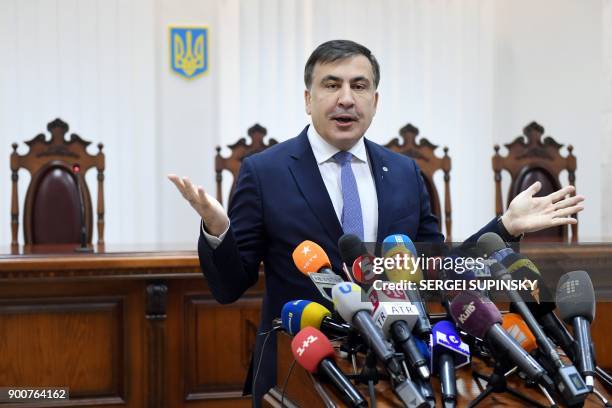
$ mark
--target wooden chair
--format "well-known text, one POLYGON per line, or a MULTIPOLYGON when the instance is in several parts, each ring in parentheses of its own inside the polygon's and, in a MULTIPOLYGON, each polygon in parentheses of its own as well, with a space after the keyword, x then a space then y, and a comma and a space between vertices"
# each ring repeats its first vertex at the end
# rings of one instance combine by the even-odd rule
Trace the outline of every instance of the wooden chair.
MULTIPOLYGON (((568 155, 564 157, 560 155, 560 150, 563 145, 556 142, 552 137, 548 136, 541 140, 545 130, 539 123, 532 122, 523 129, 523 135, 519 136, 511 143, 505 145, 508 150, 508 156, 502 157, 499 153, 500 145, 494 145, 495 154, 492 158, 492 164, 494 172, 496 212, 498 216, 504 212, 501 188, 501 170, 509 171, 511 178, 506 204, 507 206, 516 195, 523 191, 536 181, 541 181, 542 189, 536 196, 545 196, 561 188, 559 175, 562 170, 567 170, 570 185, 575 185, 576 158, 573 154, 573 145, 568 145, 568 155)), ((525 240, 540 241, 567 242, 569 238, 569 230, 566 225, 532 233, 526 235, 525 240)), ((577 224, 571 226, 572 231, 571 242, 577 242, 578 237, 577 224)))
POLYGON ((232 174, 233 179, 228 198, 228 203, 227 208, 229 208, 235 189, 238 176, 242 162, 245 158, 253 154, 260 152, 273 145, 279 143, 274 139, 270 138, 267 145, 263 140, 267 133, 267 129, 258 124, 256 124, 247 130, 251 143, 247 144, 246 138, 242 138, 235 143, 227 146, 232 150, 230 156, 226 158, 220 155, 221 146, 216 147, 215 165, 217 190, 216 197, 219 202, 223 205, 222 192, 223 171, 226 170, 232 174))
POLYGON ((103 187, 105 163, 102 143, 98 144, 98 152, 95 156, 87 153, 86 148, 91 143, 72 133, 69 140, 64 139, 69 129, 69 125, 58 118, 48 124, 47 128, 51 135, 50 141, 41 133, 25 143, 29 146, 29 152, 23 156, 17 153, 18 143, 12 143, 13 151, 10 158, 12 176, 11 227, 12 238, 11 245, 18 245, 19 212, 18 205, 18 172, 21 167, 29 171, 31 179, 25 198, 23 219, 24 225, 24 244, 59 244, 80 242, 81 211, 81 202, 84 206, 85 220, 88 244, 92 239, 92 207, 90 194, 84 178, 86 171, 95 166, 97 170, 98 189, 97 204, 98 244, 104 244, 104 210, 103 187), (77 177, 74 172, 75 166, 79 166, 81 176, 77 177), (81 194, 80 198, 77 183, 79 183, 81 194))
POLYGON ((440 230, 442 233, 442 209, 440 197, 434 181, 434 173, 441 169, 444 173, 444 220, 446 232, 446 241, 452 242, 452 216, 450 190, 450 181, 451 159, 448 155, 448 147, 443 147, 443 158, 436 156, 435 151, 438 147, 425 138, 421 138, 417 144, 416 139, 419 134, 419 129, 409 123, 398 131, 401 138, 396 138, 386 144, 386 147, 398 153, 403 154, 412 158, 416 161, 421 170, 422 175, 429 193, 432 213, 438 217, 440 230))

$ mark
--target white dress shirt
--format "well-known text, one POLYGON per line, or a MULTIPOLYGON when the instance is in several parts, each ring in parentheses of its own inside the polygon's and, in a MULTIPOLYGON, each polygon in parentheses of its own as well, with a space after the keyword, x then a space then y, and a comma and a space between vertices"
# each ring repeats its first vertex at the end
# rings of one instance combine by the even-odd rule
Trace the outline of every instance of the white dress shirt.
MULTIPOLYGON (((376 189, 363 137, 348 151, 353 155, 351 165, 357 184, 361 206, 364 226, 364 242, 375 242, 377 237, 378 219, 378 203, 376 189)), ((318 134, 312 123, 308 129, 307 136, 325 186, 334 208, 337 218, 341 222, 343 203, 341 184, 341 166, 332 158, 340 150, 327 142, 318 134)), ((229 227, 218 237, 211 235, 207 233, 202 222, 202 231, 210 246, 214 249, 220 244, 227 233, 229 227)))

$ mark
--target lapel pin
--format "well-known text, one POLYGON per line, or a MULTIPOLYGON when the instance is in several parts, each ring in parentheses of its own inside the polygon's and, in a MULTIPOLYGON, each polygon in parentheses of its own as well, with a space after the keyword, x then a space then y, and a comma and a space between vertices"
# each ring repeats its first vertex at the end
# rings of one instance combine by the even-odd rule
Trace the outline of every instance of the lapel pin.
POLYGON ((383 166, 382 169, 384 172, 388 172, 388 168, 385 166, 383 166))

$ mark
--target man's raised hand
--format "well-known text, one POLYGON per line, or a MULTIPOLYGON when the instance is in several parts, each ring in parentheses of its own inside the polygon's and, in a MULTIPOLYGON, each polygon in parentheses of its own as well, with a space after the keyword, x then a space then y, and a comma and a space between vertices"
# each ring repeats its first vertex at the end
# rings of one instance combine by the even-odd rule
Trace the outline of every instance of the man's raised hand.
POLYGON ((552 227, 563 225, 575 224, 578 221, 570 216, 584 210, 583 202, 585 197, 577 195, 575 196, 569 196, 575 191, 575 187, 571 186, 567 186, 544 197, 534 197, 540 190, 542 186, 540 182, 536 182, 519 194, 511 201, 507 210, 502 217, 503 224, 511 235, 517 236, 523 233, 533 232, 552 227))
POLYGON ((220 203, 214 198, 205 192, 201 185, 196 187, 186 176, 181 178, 175 174, 168 174, 168 179, 174 184, 181 194, 190 204, 201 217, 205 225, 207 232, 214 236, 219 236, 226 230, 229 224, 229 219, 226 212, 220 203))

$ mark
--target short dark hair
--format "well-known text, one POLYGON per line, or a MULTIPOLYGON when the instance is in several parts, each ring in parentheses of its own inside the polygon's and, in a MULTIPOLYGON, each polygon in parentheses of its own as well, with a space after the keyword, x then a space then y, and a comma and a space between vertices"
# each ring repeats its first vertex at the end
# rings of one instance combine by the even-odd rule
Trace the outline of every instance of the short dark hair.
POLYGON ((363 55, 370 61, 372 68, 375 88, 377 88, 380 80, 380 70, 379 65, 376 59, 369 49, 362 45, 349 40, 332 40, 319 45, 313 52, 306 63, 304 73, 304 79, 307 90, 311 88, 314 68, 317 63, 329 63, 359 55, 363 55))

